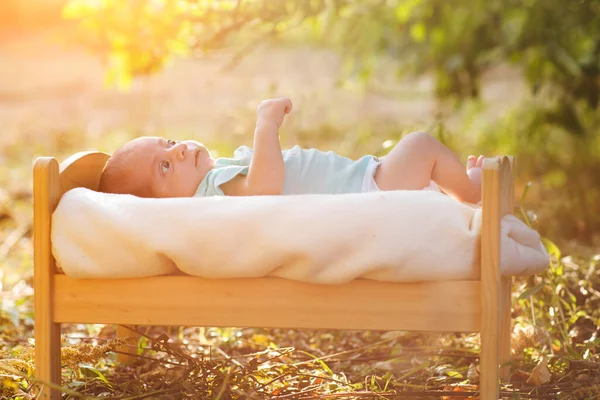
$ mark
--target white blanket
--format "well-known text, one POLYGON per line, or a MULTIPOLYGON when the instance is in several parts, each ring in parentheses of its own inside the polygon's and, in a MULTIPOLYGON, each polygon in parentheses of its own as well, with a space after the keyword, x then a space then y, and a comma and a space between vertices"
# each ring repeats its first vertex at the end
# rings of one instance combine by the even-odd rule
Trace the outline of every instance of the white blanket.
MULTIPOLYGON (((143 199, 127 195, 105 194, 79 188, 65 193, 53 215, 52 232, 53 252, 58 264, 67 275, 80 278, 144 277, 178 272, 210 278, 231 278, 272 276, 317 283, 343 283, 359 277, 385 281, 417 281, 478 279, 480 275, 480 250, 481 210, 458 202, 440 193, 428 191, 401 191, 346 195, 309 195, 299 196, 186 198, 176 199, 143 199)), ((513 216, 506 216, 502 222, 501 247, 501 272, 506 275, 535 274, 548 267, 548 255, 541 243, 539 235, 513 216)))

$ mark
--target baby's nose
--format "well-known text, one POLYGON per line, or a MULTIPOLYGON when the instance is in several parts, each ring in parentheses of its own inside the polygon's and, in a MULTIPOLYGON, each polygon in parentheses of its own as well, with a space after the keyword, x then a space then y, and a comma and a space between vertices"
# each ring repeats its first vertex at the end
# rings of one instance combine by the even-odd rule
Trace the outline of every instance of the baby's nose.
POLYGON ((175 153, 175 155, 179 158, 183 160, 186 156, 187 151, 188 153, 189 147, 185 142, 180 142, 176 144, 177 145, 171 147, 171 151, 175 153))

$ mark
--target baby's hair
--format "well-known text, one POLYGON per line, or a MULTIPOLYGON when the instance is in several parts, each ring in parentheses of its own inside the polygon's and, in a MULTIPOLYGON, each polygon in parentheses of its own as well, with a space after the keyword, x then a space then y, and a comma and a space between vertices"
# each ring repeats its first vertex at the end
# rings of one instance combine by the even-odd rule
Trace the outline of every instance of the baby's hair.
POLYGON ((136 167, 135 159, 131 154, 130 147, 126 144, 114 152, 105 165, 100 178, 99 187, 99 191, 104 193, 123 194, 128 194, 140 197, 152 197, 151 189, 146 182, 142 182, 134 178, 133 172, 136 167))

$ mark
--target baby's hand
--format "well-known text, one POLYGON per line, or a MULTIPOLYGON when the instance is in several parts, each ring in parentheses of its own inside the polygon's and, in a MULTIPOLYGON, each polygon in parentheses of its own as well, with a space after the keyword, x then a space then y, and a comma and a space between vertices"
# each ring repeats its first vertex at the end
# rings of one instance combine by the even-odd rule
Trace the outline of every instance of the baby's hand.
POLYGON ((287 98, 275 98, 262 101, 257 110, 257 117, 258 121, 262 120, 266 122, 274 123, 279 128, 283 121, 284 116, 289 113, 292 109, 292 102, 287 98))

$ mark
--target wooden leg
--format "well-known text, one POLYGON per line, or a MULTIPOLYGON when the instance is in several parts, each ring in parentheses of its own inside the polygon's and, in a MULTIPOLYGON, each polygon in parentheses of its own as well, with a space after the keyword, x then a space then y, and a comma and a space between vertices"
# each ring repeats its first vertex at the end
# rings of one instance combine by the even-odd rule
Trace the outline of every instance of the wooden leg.
MULTIPOLYGON (((509 380, 511 372, 511 368, 507 365, 511 359, 512 315, 511 317, 512 295, 512 277, 503 277, 500 296, 501 308, 500 343, 500 364, 505 365, 501 367, 500 374, 501 379, 505 381, 509 380)), ((503 212, 508 213, 513 211, 514 191, 514 184, 509 185, 510 191, 505 199, 505 203, 503 212)), ((516 166, 514 157, 509 157, 511 175, 514 183, 516 166)))
MULTIPOLYGON (((121 364, 126 365, 133 363, 136 359, 135 355, 137 350, 129 345, 119 347, 118 349, 119 353, 117 353, 117 362, 121 364), (128 352, 130 354, 124 354, 128 352)), ((120 325, 117 325, 117 338, 127 338, 134 337, 138 340, 140 335, 124 326, 120 325)))
MULTIPOLYGON (((38 317, 36 312, 35 331, 35 355, 36 367, 35 376, 44 382, 48 382, 55 385, 61 385, 61 352, 60 329, 60 324, 52 323, 47 319, 44 322, 43 319, 38 317)), ((41 383, 41 399, 54 400, 59 400, 62 398, 61 391, 50 387, 41 383)))
POLYGON ((35 349, 36 377, 42 381, 41 399, 59 400, 62 396, 60 390, 42 384, 44 382, 56 385, 61 385, 61 355, 60 324, 54 322, 53 315, 54 287, 54 277, 56 273, 56 266, 51 251, 50 231, 51 215, 55 208, 61 193, 57 161, 52 158, 39 158, 34 166, 34 287, 35 349))
POLYGON ((502 283, 500 297, 501 304, 500 341, 500 364, 503 365, 500 370, 500 376, 502 380, 507 381, 510 377, 511 370, 509 365, 504 365, 510 363, 511 355, 511 337, 512 331, 511 306, 512 284, 512 277, 502 277, 502 283))
POLYGON ((489 159, 484 162, 483 174, 482 197, 481 266, 481 279, 482 285, 481 298, 482 308, 481 327, 480 388, 481 400, 497 400, 499 396, 499 373, 501 338, 501 329, 503 318, 502 311, 504 298, 503 293, 508 289, 503 283, 500 272, 500 237, 502 216, 511 211, 512 177, 507 158, 498 159, 489 159))
POLYGON ((499 397, 499 374, 500 352, 500 314, 498 296, 493 296, 499 292, 493 293, 493 291, 487 295, 488 299, 483 301, 483 311, 481 336, 480 377, 480 396, 481 400, 497 400, 499 397), (492 297, 496 297, 495 301, 492 297))
POLYGON ((508 380, 510 376, 510 366, 502 366, 499 371, 498 365, 510 362, 511 353, 511 335, 512 331, 511 320, 511 294, 512 280, 509 276, 501 279, 497 295, 493 289, 488 291, 487 299, 483 301, 483 325, 481 335, 481 360, 480 373, 481 379, 480 386, 481 400, 497 400, 499 396, 499 379, 508 380))

